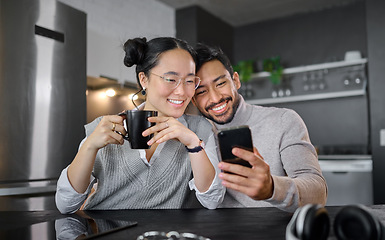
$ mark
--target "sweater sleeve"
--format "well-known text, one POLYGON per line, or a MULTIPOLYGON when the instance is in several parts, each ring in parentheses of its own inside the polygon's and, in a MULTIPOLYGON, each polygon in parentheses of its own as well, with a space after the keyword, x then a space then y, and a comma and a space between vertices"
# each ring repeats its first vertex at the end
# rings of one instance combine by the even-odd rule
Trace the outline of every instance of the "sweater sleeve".
POLYGON ((195 190, 195 193, 198 200, 203 206, 209 209, 215 209, 223 200, 226 191, 225 187, 221 184, 221 180, 219 179, 218 174, 220 173, 220 169, 218 167, 218 163, 219 163, 217 154, 217 150, 215 142, 214 136, 215 135, 211 134, 206 144, 205 151, 212 164, 215 169, 215 176, 208 190, 202 193, 195 187, 194 179, 190 180, 189 184, 190 190, 195 190))
POLYGON ((80 209, 80 208, 90 193, 93 186, 96 181, 96 179, 91 175, 90 183, 88 187, 84 193, 78 193, 72 186, 69 181, 67 173, 68 167, 66 167, 62 172, 59 178, 57 185, 57 189, 55 197, 56 205, 59 211, 63 214, 73 213, 80 209))
MULTIPOLYGON (((57 183, 57 188, 55 198, 56 205, 59 211, 64 214, 73 213, 80 209, 82 205, 87 198, 93 186, 96 181, 95 176, 91 175, 90 183, 88 187, 84 193, 80 193, 76 192, 69 181, 67 173, 68 165, 61 173, 57 183)), ((98 117, 93 121, 85 126, 86 136, 89 136, 93 131, 101 120, 102 117, 98 117)), ((87 138, 87 137, 82 140, 79 146, 79 150, 80 148, 87 138)))
POLYGON ((297 113, 291 110, 287 110, 281 116, 281 126, 283 130, 281 138, 280 151, 281 160, 283 167, 286 172, 287 176, 273 176, 274 189, 273 196, 266 201, 283 210, 292 212, 299 207, 309 203, 325 205, 327 196, 327 186, 319 165, 316 151, 310 141, 307 129, 303 121, 297 113))

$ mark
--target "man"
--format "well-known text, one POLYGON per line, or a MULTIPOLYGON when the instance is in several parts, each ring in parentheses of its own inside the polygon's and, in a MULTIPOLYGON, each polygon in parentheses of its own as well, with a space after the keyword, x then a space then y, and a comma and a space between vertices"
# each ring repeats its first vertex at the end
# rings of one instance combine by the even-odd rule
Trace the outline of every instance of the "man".
POLYGON ((248 162, 254 167, 250 168, 235 164, 220 162, 219 167, 222 171, 219 176, 222 180, 222 184, 227 187, 227 192, 224 200, 220 207, 268 207, 274 206, 283 210, 293 212, 299 207, 309 203, 325 205, 327 196, 327 186, 319 166, 317 154, 310 141, 307 129, 303 121, 297 113, 292 110, 281 108, 265 107, 247 104, 237 91, 241 85, 238 73, 234 72, 229 60, 220 49, 213 48, 199 43, 196 50, 198 54, 197 75, 202 79, 193 99, 193 103, 204 116, 213 121, 217 129, 243 125, 248 125, 251 129, 254 147, 254 152, 247 151, 239 148, 233 148, 232 153, 248 162))

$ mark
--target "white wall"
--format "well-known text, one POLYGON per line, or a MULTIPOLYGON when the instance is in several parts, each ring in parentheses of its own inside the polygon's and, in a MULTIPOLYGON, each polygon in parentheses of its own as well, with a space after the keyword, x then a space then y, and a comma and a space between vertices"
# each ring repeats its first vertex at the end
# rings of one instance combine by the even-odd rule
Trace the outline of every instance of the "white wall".
POLYGON ((169 36, 173 37, 176 35, 175 18, 175 10, 162 3, 155 0, 59 0, 59 1, 87 13, 87 76, 98 77, 102 75, 116 79, 122 83, 125 81, 132 82, 136 82, 134 67, 128 68, 123 65, 124 52, 122 47, 125 41, 130 38, 141 37, 145 37, 149 40, 155 37, 164 36, 169 36))

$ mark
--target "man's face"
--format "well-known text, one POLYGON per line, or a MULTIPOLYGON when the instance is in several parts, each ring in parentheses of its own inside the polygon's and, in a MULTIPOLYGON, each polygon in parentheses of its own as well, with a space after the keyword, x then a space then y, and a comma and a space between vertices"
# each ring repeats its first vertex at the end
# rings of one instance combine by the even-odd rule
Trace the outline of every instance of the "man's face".
POLYGON ((217 60, 213 60, 203 64, 197 74, 197 75, 201 80, 199 87, 195 90, 195 95, 193 99, 193 103, 206 118, 210 119, 219 124, 224 124, 230 122, 233 118, 239 103, 239 95, 237 91, 241 86, 238 73, 235 72, 232 79, 229 73, 221 62, 217 60))

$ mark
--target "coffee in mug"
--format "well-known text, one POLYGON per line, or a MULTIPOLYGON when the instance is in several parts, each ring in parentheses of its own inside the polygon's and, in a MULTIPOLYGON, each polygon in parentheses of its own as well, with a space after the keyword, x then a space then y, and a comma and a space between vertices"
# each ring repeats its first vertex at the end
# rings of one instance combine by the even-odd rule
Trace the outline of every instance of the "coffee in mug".
POLYGON ((154 117, 158 115, 158 111, 140 110, 127 110, 119 114, 119 116, 123 116, 125 119, 127 129, 126 130, 127 133, 124 139, 129 141, 132 149, 148 149, 151 147, 146 143, 154 136, 152 134, 146 137, 142 136, 142 132, 156 124, 148 121, 148 117, 154 117))

